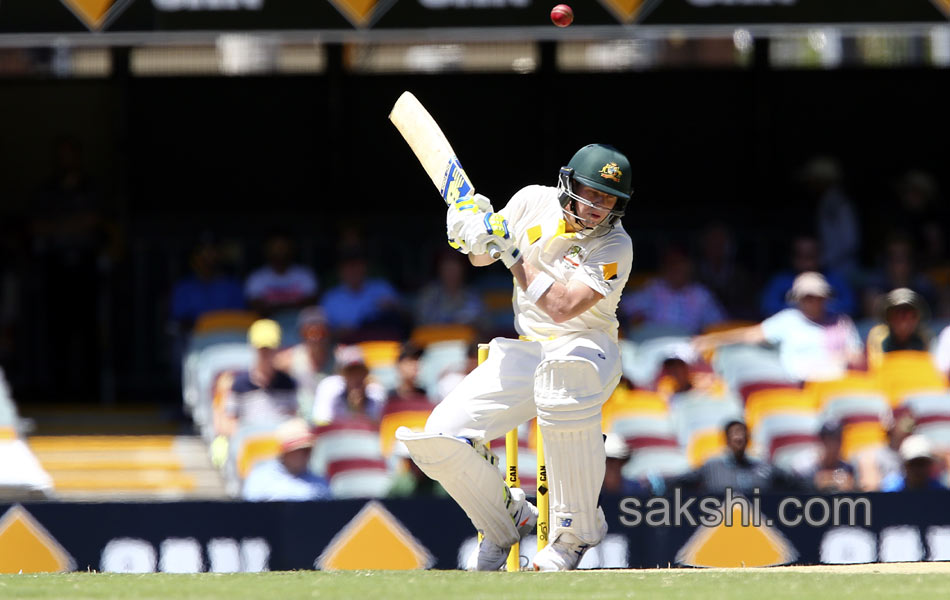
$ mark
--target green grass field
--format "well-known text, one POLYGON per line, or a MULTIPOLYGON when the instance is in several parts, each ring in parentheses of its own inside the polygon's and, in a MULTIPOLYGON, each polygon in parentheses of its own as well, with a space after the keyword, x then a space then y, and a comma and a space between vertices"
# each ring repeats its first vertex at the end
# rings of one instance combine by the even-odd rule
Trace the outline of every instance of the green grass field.
POLYGON ((256 574, 130 575, 84 573, 48 575, 0 575, 0 598, 73 600, 98 599, 188 600, 193 599, 245 599, 288 600, 300 598, 412 599, 446 598, 452 600, 483 598, 495 600, 525 598, 580 598, 586 600, 608 598, 661 599, 668 600, 692 598, 740 600, 825 599, 850 599, 943 598, 950 589, 950 570, 946 563, 902 569, 891 565, 871 565, 856 569, 847 568, 716 570, 666 570, 554 573, 470 573, 451 571, 405 572, 280 572, 256 574))

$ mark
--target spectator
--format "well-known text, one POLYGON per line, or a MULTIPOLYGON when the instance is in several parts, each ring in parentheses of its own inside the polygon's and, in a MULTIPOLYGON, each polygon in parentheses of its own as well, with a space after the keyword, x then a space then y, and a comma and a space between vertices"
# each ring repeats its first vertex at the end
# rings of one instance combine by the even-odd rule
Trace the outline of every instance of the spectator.
POLYGON ((319 383, 330 374, 329 330, 322 310, 317 307, 310 307, 302 310, 298 316, 298 328, 301 342, 278 352, 275 358, 275 365, 279 370, 289 373, 297 384, 298 396, 299 414, 305 418, 311 416, 316 390, 319 383))
POLYGON ((700 493, 714 494, 723 494, 728 487, 735 494, 752 495, 756 490, 767 491, 778 488, 793 489, 807 488, 807 483, 794 475, 747 455, 748 437, 748 429, 743 421, 734 420, 727 423, 724 428, 727 441, 727 447, 722 454, 709 459, 700 467, 686 474, 669 479, 666 483, 666 487, 677 487, 681 486, 697 488, 700 493))
POLYGON ((393 452, 398 461, 397 471, 392 478, 392 483, 387 498, 431 497, 447 498, 448 494, 439 482, 431 479, 423 473, 411 458, 405 445, 401 442, 396 442, 393 452))
POLYGON ((346 417, 367 417, 376 423, 380 419, 386 396, 385 390, 380 384, 370 381, 369 374, 362 351, 358 346, 338 346, 335 355, 335 361, 339 373, 328 377, 321 381, 317 388, 313 411, 313 420, 316 425, 325 425, 346 417))
POLYGON ((804 461, 794 467, 798 474, 804 478, 811 480, 816 490, 825 493, 833 493, 851 491, 855 486, 855 472, 853 467, 841 457, 842 433, 842 427, 840 423, 834 422, 824 423, 818 435, 821 446, 817 455, 806 455, 804 461))
POLYGON ((437 260, 437 280, 426 285, 420 292, 417 298, 415 308, 415 325, 444 324, 461 324, 479 328, 483 323, 484 307, 478 295, 465 285, 465 274, 469 272, 467 259, 461 254, 449 248, 439 253, 437 260))
POLYGON ((667 397, 671 407, 679 399, 680 395, 696 391, 706 392, 719 397, 723 391, 721 381, 709 370, 697 368, 701 365, 706 366, 690 345, 686 343, 680 343, 670 347, 662 363, 660 375, 657 381, 657 391, 667 397))
POLYGON ((654 280, 643 289, 621 301, 621 311, 632 324, 652 323, 680 328, 689 333, 699 333, 706 326, 725 320, 725 315, 718 303, 706 287, 693 281, 693 263, 685 252, 677 248, 670 248, 663 255, 660 277, 654 280))
POLYGON ((253 323, 248 332, 248 341, 257 351, 256 364, 248 371, 235 373, 230 393, 224 403, 223 412, 216 420, 216 432, 229 438, 240 426, 247 424, 265 424, 282 422, 294 416, 297 412, 296 384, 288 374, 276 368, 274 361, 277 350, 280 346, 281 334, 279 325, 274 321, 263 319, 253 323))
POLYGON ((310 268, 300 265, 293 264, 293 243, 287 235, 279 234, 271 237, 265 246, 266 265, 249 274, 245 288, 245 294, 251 307, 263 316, 270 316, 283 311, 294 311, 315 303, 318 289, 317 279, 310 268))
POLYGON ((220 269, 220 253, 216 243, 209 237, 203 237, 191 252, 190 262, 192 273, 175 283, 172 292, 172 300, 171 315, 181 333, 190 331, 195 321, 204 313, 217 310, 238 310, 246 307, 241 283, 236 278, 222 273, 220 269))
POLYGON ((750 275, 736 260, 736 243, 732 232, 724 223, 714 223, 707 226, 700 239, 700 258, 697 264, 697 280, 709 289, 723 306, 724 312, 732 318, 741 319, 755 319, 759 312, 750 275))
POLYGON ((840 274, 847 278, 854 278, 858 269, 858 255, 860 239, 859 225, 852 202, 844 193, 841 186, 841 170, 836 160, 828 157, 815 157, 803 169, 803 182, 809 195, 817 201, 816 224, 823 250, 821 262, 829 271, 840 274))
POLYGON ((831 293, 830 285, 820 273, 808 272, 799 275, 794 282, 788 298, 798 306, 783 310, 757 325, 699 336, 692 341, 695 350, 702 352, 723 345, 739 343, 754 344, 765 342, 778 345, 781 362, 791 378, 802 381, 838 379, 849 369, 863 366, 863 347, 854 324, 847 315, 839 315, 828 311, 827 301, 831 293))
POLYGON ((883 359, 883 354, 894 351, 910 350, 919 351, 929 351, 932 335, 921 323, 925 319, 928 311, 923 299, 915 292, 907 288, 899 288, 889 292, 884 300, 883 323, 872 328, 868 335, 867 344, 868 365, 874 368, 879 367, 883 359))
POLYGON ((420 359, 423 353, 423 349, 409 342, 402 346, 396 365, 398 376, 397 386, 389 394, 386 402, 411 401, 428 401, 425 390, 416 385, 419 372, 420 359))
POLYGON ((399 297, 391 285, 383 279, 367 279, 368 264, 364 253, 360 248, 351 247, 342 252, 339 264, 340 284, 326 292, 322 305, 326 313, 331 330, 335 332, 338 338, 352 338, 358 329, 397 331, 404 334, 404 319, 399 313, 399 297))
POLYGON ((937 459, 933 451, 930 441, 923 435, 916 434, 909 436, 901 442, 899 453, 903 463, 903 473, 893 474, 883 481, 881 491, 888 492, 907 491, 933 489, 946 489, 935 474, 937 467, 937 459))
POLYGON ((796 277, 804 272, 821 272, 833 292, 828 306, 831 311, 850 315, 854 313, 856 306, 854 295, 846 280, 833 271, 821 269, 821 248, 819 242, 812 236, 799 236, 792 241, 791 263, 792 269, 780 272, 770 279, 761 297, 761 310, 763 316, 771 316, 789 307, 789 292, 796 277))
POLYGON ((859 454, 857 458, 859 488, 864 491, 877 491, 881 489, 882 481, 891 480, 901 475, 902 461, 899 452, 902 442, 912 433, 914 426, 914 419, 907 408, 896 408, 884 418, 884 426, 887 432, 887 445, 872 448, 859 454))
POLYGON ((280 446, 278 457, 255 465, 244 482, 242 498, 248 501, 305 501, 330 499, 330 493, 327 481, 311 472, 308 467, 314 442, 313 437, 304 419, 294 418, 283 423, 276 431, 276 436, 280 446))
POLYGON ((937 368, 940 373, 950 377, 950 326, 946 326, 941 332, 938 338, 937 346, 935 352, 935 363, 937 368))
POLYGON ((932 281, 925 275, 917 271, 914 265, 913 247, 909 239, 902 236, 893 236, 886 242, 883 268, 870 275, 863 293, 866 308, 865 313, 873 316, 887 291, 899 288, 909 288, 914 290, 923 297, 926 304, 933 306, 938 300, 937 290, 932 281))

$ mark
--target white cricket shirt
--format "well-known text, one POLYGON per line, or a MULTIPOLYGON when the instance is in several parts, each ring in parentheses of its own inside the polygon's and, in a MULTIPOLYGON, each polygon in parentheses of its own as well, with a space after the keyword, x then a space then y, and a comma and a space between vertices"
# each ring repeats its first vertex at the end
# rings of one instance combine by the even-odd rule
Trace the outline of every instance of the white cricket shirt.
POLYGON ((537 339, 557 337, 571 333, 593 330, 604 331, 617 341, 619 324, 616 315, 617 307, 631 270, 633 253, 631 239, 618 222, 607 235, 591 238, 579 233, 565 233, 565 223, 555 187, 532 185, 524 188, 515 194, 501 212, 508 221, 509 228, 526 262, 553 277, 557 283, 567 284, 571 280, 581 282, 605 297, 584 313, 563 323, 555 323, 550 316, 528 299, 518 284, 514 286, 513 304, 516 331, 521 335, 537 339))

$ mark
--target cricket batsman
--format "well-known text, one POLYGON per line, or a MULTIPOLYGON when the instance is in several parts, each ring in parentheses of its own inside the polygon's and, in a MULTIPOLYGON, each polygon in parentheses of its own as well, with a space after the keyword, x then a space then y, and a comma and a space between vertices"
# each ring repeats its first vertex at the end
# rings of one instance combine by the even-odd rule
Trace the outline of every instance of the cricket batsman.
POLYGON ((486 444, 536 416, 542 433, 551 499, 551 543, 536 555, 532 568, 541 571, 574 570, 587 549, 601 542, 608 528, 598 500, 605 472, 605 453, 601 427, 601 408, 619 381, 621 369, 616 310, 632 266, 632 242, 620 222, 631 194, 630 161, 612 146, 593 144, 581 148, 559 173, 557 187, 535 185, 522 188, 497 214, 483 195, 460 199, 447 209, 447 233, 451 245, 467 255, 475 267, 493 263, 501 250, 517 283, 513 298, 515 325, 521 339, 492 339, 487 360, 470 373, 430 415, 423 434, 401 428, 397 433, 418 466, 447 490, 483 535, 478 552, 477 569, 494 571, 504 566, 510 547, 534 529, 538 513, 520 488, 508 489, 486 444))

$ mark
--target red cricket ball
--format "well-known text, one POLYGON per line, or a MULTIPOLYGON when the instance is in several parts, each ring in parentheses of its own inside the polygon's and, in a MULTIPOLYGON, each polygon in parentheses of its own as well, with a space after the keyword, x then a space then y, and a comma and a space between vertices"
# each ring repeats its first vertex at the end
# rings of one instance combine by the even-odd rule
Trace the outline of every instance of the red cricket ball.
POLYGON ((573 22, 574 14, 570 6, 563 4, 557 4, 552 10, 550 16, 553 23, 559 27, 567 27, 573 22))

